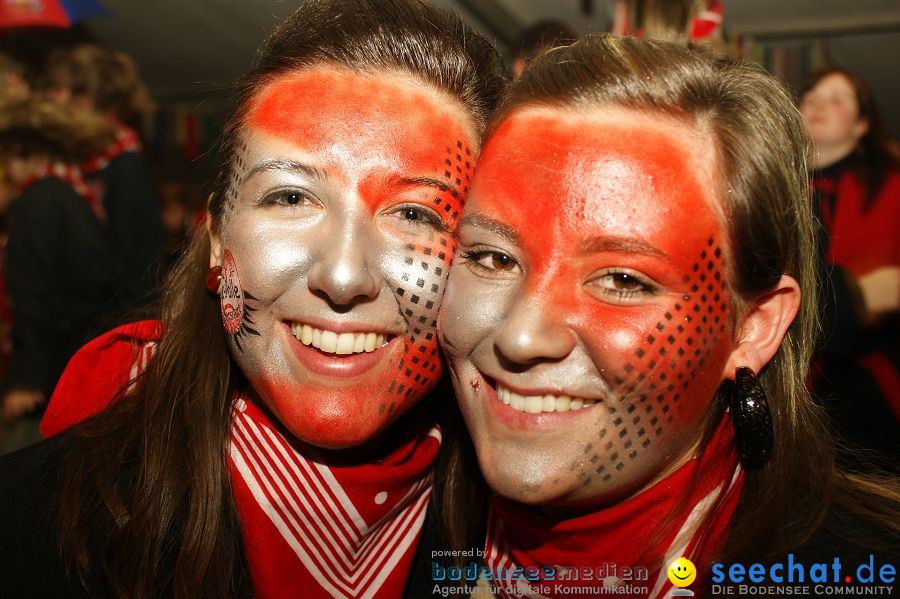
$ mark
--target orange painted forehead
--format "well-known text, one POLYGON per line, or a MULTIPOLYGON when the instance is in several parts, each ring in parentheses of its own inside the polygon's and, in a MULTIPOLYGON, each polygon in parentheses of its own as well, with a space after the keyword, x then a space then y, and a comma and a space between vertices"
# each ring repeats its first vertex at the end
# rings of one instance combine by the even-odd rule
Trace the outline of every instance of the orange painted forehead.
POLYGON ((571 235, 597 234, 641 238, 669 246, 663 249, 677 251, 680 245, 687 251, 688 241, 705 242, 710 234, 722 232, 718 201, 720 186, 715 166, 716 156, 714 143, 689 126, 669 119, 621 109, 574 111, 564 109, 526 108, 515 112, 502 123, 487 142, 478 166, 469 206, 474 211, 486 211, 511 224, 528 223, 571 235))
POLYGON ((449 141, 464 140, 471 146, 475 141, 471 131, 470 119, 458 101, 405 75, 387 72, 364 74, 327 67, 317 67, 279 77, 264 87, 254 100, 248 115, 247 123, 250 128, 303 148, 307 152, 337 159, 368 156, 404 169, 434 168, 432 153, 436 147, 444 148, 449 141))

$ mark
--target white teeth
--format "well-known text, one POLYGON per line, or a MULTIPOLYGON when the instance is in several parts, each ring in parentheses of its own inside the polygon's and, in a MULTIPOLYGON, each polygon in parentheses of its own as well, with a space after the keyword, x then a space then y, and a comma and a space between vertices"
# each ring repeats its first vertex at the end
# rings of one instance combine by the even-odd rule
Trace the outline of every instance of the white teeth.
POLYGON ((354 335, 351 333, 342 333, 337 336, 337 339, 335 353, 344 355, 353 353, 354 341, 354 335))
POLYGON ((542 404, 542 411, 548 412, 555 411, 556 407, 556 400, 555 396, 551 395, 547 395, 543 397, 542 404))
POLYGON ((552 412, 563 412, 590 407, 595 404, 597 400, 570 397, 565 395, 556 396, 551 394, 530 396, 519 395, 498 384, 496 388, 497 395, 501 402, 518 410, 529 413, 552 412))
POLYGON ((541 396, 527 396, 525 399, 525 411, 531 413, 538 413, 542 411, 544 398, 541 396))
POLYGON ((291 328, 292 335, 305 345, 317 348, 324 352, 345 355, 367 352, 372 352, 384 346, 389 340, 388 336, 372 332, 340 333, 316 328, 309 325, 293 322, 291 328))
POLYGON ((321 339, 319 349, 325 352, 336 353, 338 336, 334 331, 322 330, 321 339))

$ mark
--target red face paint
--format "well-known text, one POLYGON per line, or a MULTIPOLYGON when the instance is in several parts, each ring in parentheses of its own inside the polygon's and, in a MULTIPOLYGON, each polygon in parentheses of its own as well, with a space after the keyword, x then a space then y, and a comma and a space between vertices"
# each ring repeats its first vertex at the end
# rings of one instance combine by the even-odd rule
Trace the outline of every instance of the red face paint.
POLYGON ((534 108, 515 111, 494 133, 485 148, 460 228, 460 252, 442 313, 444 339, 462 406, 488 481, 500 493, 525 502, 580 506, 610 501, 644 487, 686 458, 721 379, 726 361, 734 346, 730 303, 726 280, 726 249, 717 203, 720 188, 715 169, 715 149, 707 136, 679 122, 622 110, 598 109, 580 112, 534 108))
POLYGON ((468 189, 475 149, 467 117, 455 101, 406 77, 380 73, 369 76, 320 67, 275 80, 261 91, 248 112, 245 149, 236 160, 232 209, 223 223, 221 245, 232 253, 256 334, 233 339, 233 356, 261 399, 294 435, 307 443, 330 448, 348 447, 370 441, 432 388, 443 373, 436 338, 436 320, 454 250, 453 236, 468 189))

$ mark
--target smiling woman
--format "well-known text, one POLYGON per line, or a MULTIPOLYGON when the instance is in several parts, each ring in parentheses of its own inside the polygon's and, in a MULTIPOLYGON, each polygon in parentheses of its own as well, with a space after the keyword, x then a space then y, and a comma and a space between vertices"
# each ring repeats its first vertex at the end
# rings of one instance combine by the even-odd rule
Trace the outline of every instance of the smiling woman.
POLYGON ((843 560, 893 546, 870 538, 865 544, 835 543, 865 528, 851 515, 865 513, 887 529, 881 536, 897 539, 897 485, 880 486, 839 473, 828 433, 804 386, 816 320, 812 217, 806 185, 803 127, 789 95, 774 79, 749 66, 714 60, 701 52, 666 43, 590 35, 536 59, 513 86, 491 127, 459 228, 459 246, 438 325, 453 381, 484 480, 493 492, 484 529, 474 529, 471 482, 475 477, 465 445, 453 446, 442 498, 448 535, 484 548, 484 577, 498 581, 495 590, 502 597, 596 595, 598 590, 564 573, 583 572, 634 597, 664 597, 673 587, 666 569, 679 557, 697 565, 698 596, 708 591, 708 563, 744 557, 760 560, 832 546, 843 560), (822 519, 840 512, 844 531, 828 538, 822 519), (617 578, 616 569, 649 573, 642 584, 617 578), (542 572, 502 582, 504 571, 542 572))
POLYGON ((502 88, 504 75, 497 51, 454 16, 412 0, 310 0, 272 31, 261 47, 254 67, 235 87, 235 111, 224 129, 221 146, 224 162, 209 197, 207 227, 199 232, 164 291, 162 321, 127 325, 91 343, 77 355, 55 393, 43 430, 54 435, 115 400, 104 412, 0 466, 4 496, 0 508, 0 538, 24 538, 25 548, 5 543, 0 553, 0 576, 16 596, 58 596, 90 592, 126 597, 280 597, 302 591, 311 597, 396 597, 402 594, 424 520, 441 433, 425 400, 443 373, 436 333, 437 315, 454 252, 454 240, 486 120, 502 88), (48 512, 58 519, 59 535, 43 521, 48 512))
MULTIPOLYGON (((370 440, 413 404, 440 378, 443 369, 437 353, 435 322, 451 257, 452 237, 464 198, 462 185, 446 175, 447 150, 459 143, 471 155, 476 133, 464 108, 435 90, 402 75, 362 74, 319 66, 278 79, 262 90, 248 111, 246 141, 238 160, 248 168, 235 184, 233 204, 219 229, 213 230, 212 266, 220 265, 239 293, 238 301, 252 310, 252 330, 236 323, 230 331, 235 361, 277 418, 299 439, 320 447, 347 448, 370 440), (301 91, 318 97, 318 105, 290 103, 301 91)), ((464 171, 470 177, 473 157, 464 171)))

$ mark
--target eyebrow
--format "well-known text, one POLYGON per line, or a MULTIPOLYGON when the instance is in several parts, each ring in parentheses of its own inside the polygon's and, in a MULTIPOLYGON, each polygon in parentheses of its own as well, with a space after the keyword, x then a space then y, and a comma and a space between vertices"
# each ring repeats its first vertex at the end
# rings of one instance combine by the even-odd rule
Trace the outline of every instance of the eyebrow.
POLYGON ((586 237, 581 240, 578 247, 580 253, 608 252, 631 253, 641 254, 660 258, 666 261, 671 261, 670 256, 658 248, 641 240, 632 238, 613 236, 601 236, 597 237, 586 237))
POLYGON ((245 179, 248 179, 259 173, 272 170, 283 171, 306 176, 318 180, 324 180, 328 178, 326 173, 323 169, 304 163, 288 159, 264 159, 252 166, 246 173, 245 179))
POLYGON ((511 227, 499 221, 480 213, 476 213, 465 216, 461 219, 459 224, 460 228, 464 226, 472 226, 484 229, 496 234, 517 245, 521 245, 521 239, 519 233, 511 227))
POLYGON ((428 177, 403 177, 397 180, 402 184, 416 186, 425 186, 437 188, 441 191, 451 191, 454 189, 448 184, 440 180, 428 177))

